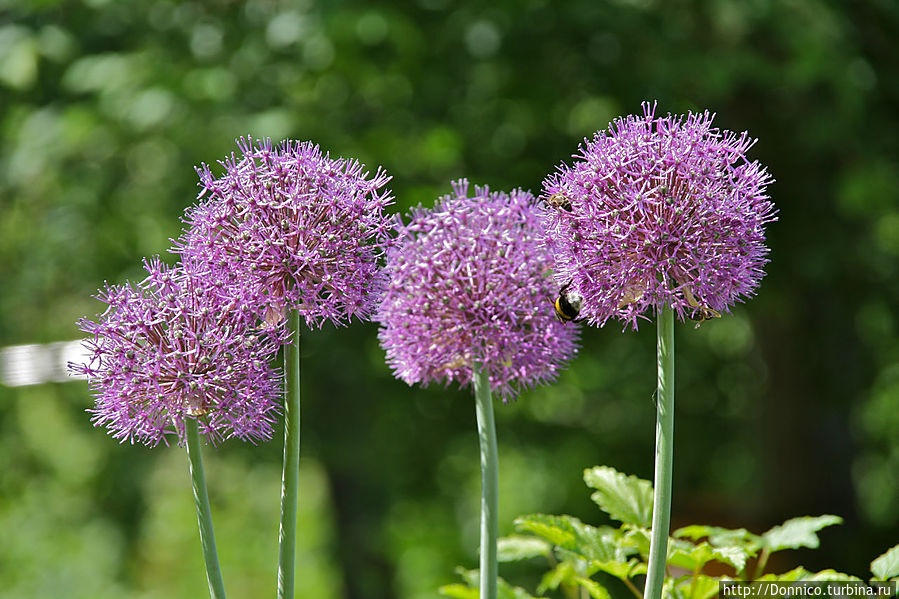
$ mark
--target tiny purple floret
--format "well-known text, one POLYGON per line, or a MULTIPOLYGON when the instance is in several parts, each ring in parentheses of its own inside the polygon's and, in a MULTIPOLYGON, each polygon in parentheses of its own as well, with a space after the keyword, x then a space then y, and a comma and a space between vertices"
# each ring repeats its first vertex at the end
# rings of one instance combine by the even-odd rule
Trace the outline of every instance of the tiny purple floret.
POLYGON ((413 208, 411 223, 399 226, 397 244, 388 251, 386 271, 389 279, 378 317, 380 342, 397 377, 410 384, 437 381, 470 384, 474 368, 480 365, 487 367, 491 388, 506 400, 523 388, 553 380, 577 350, 578 326, 556 320, 551 303, 558 290, 552 282, 549 253, 538 245, 541 228, 539 212, 543 209, 529 192, 517 190, 508 194, 477 187, 470 198, 468 181, 462 180, 453 184, 453 193, 440 199, 433 209, 413 208))
POLYGON ((638 317, 653 316, 661 307, 671 307, 681 321, 686 317, 701 320, 718 315, 756 291, 766 265, 765 225, 776 220, 776 211, 765 189, 774 180, 758 162, 747 160, 746 153, 756 142, 746 132, 738 134, 712 127, 714 115, 707 112, 655 117, 655 104, 643 103, 644 115, 619 118, 582 145, 571 167, 564 164, 544 181, 542 198, 553 209, 547 212, 545 246, 553 255, 556 284, 581 298, 581 317, 599 327, 613 316, 636 329, 638 317))

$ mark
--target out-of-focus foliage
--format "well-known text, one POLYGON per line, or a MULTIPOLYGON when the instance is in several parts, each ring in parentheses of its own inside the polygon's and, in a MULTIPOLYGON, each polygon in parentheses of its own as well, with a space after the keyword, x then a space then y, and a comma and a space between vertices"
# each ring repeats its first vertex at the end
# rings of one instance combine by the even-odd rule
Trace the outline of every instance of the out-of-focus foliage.
MULTIPOLYGON (((77 318, 101 309, 89 296, 103 283, 140 277, 140 257, 165 252, 183 210, 197 195, 195 164, 215 161, 231 151, 239 134, 313 139, 331 152, 388 168, 400 209, 436 198, 459 176, 498 188, 538 188, 544 175, 573 153, 580 139, 648 99, 658 99, 662 113, 710 108, 720 126, 760 138, 750 156, 768 165, 781 220, 770 228, 771 262, 757 298, 718 321, 677 328, 677 414, 674 525, 696 522, 764 530, 795 513, 835 513, 846 518, 837 541, 798 559, 814 570, 827 565, 864 577, 870 560, 899 537, 899 200, 899 61, 899 5, 889 0, 832 3, 821 0, 653 0, 328 2, 261 0, 241 2, 0 0, 0 345, 72 339, 77 318)), ((303 340, 304 474, 298 589, 314 597, 425 598, 452 581, 455 564, 476 565, 478 465, 473 403, 466 392, 408 388, 391 378, 371 324, 308 332, 303 340)), ((178 451, 119 446, 88 424, 84 383, 0 389, 0 596, 196 596, 203 588, 185 464, 178 451)), ((585 333, 583 353, 555 386, 535 390, 497 411, 501 466, 500 522, 524 512, 591 514, 578 477, 584 466, 601 461, 647 478, 652 469, 654 361, 652 326, 634 334, 608 328, 585 333)), ((263 595, 274 590, 278 442, 256 448, 231 444, 210 452, 210 482, 225 579, 238 595, 263 595)), ((502 577, 520 581, 515 564, 503 564, 502 577)), ((770 565, 784 572, 797 563, 787 557, 770 565)))

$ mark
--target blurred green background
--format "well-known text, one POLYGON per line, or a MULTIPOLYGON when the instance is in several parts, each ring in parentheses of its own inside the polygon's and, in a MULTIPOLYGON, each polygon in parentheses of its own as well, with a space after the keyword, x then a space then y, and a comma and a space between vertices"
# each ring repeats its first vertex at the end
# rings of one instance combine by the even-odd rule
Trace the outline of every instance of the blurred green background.
MULTIPOLYGON (((772 261, 757 297, 719 321, 678 326, 676 457, 673 524, 706 523, 762 531, 794 515, 835 513, 847 522, 822 534, 822 549, 791 554, 772 567, 832 567, 866 577, 869 561, 899 540, 899 50, 899 5, 893 0, 830 2, 814 0, 570 0, 458 0, 294 2, 271 0, 188 2, 0 0, 0 346, 76 339, 75 319, 102 310, 91 296, 102 283, 141 277, 140 257, 165 253, 197 191, 194 165, 223 158, 241 134, 314 140, 335 153, 390 171, 399 212, 449 191, 449 180, 463 176, 501 190, 519 186, 539 191, 543 176, 573 153, 583 137, 656 98, 661 112, 711 109, 720 126, 760 138, 750 156, 768 165, 777 182, 769 189, 781 213, 769 231, 772 261)), ((371 323, 305 333, 302 355, 303 426, 298 597, 427 599, 454 579, 453 566, 476 567, 479 474, 473 402, 466 391, 410 388, 391 377, 371 323)), ((120 445, 89 424, 85 382, 0 388, 0 597, 201 597, 206 593, 184 450, 120 445)), ((594 524, 604 520, 580 480, 583 468, 601 463, 651 479, 654 431, 654 330, 650 325, 633 334, 612 326, 584 332, 583 351, 557 385, 526 393, 496 414, 501 456, 501 533, 509 533, 514 516, 531 511, 568 512, 594 524)), ((207 451, 210 490, 226 585, 234 598, 274 594, 281 449, 279 440, 259 447, 230 443, 207 451)), ((500 575, 533 589, 540 564, 502 565, 500 575)))

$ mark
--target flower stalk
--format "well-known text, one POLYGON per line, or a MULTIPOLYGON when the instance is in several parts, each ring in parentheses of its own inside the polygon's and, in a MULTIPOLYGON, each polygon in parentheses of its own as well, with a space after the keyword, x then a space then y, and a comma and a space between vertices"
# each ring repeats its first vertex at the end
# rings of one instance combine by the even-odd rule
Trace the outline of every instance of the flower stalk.
POLYGON ((207 579, 211 599, 225 599, 226 595, 217 553, 202 459, 199 437, 197 418, 188 417, 184 419, 186 445, 189 460, 190 472, 199 528, 200 537, 207 575, 207 579))
POLYGON ((650 551, 644 597, 648 599, 660 599, 665 576, 672 490, 674 414, 674 317, 672 308, 666 306, 660 310, 657 320, 657 359, 658 377, 656 398, 657 402, 656 450, 655 465, 653 512, 650 551))
POLYGON ((480 552, 480 598, 485 599, 495 599, 497 595, 497 580, 498 574, 497 561, 498 499, 498 453, 492 399, 487 368, 476 364, 473 382, 475 397, 480 450, 481 478, 480 552))
POLYGON ((279 539, 278 599, 293 599, 295 583, 295 564, 296 524, 300 444, 300 374, 299 361, 300 339, 300 313, 296 310, 290 310, 288 325, 291 339, 284 349, 285 389, 285 428, 279 539))

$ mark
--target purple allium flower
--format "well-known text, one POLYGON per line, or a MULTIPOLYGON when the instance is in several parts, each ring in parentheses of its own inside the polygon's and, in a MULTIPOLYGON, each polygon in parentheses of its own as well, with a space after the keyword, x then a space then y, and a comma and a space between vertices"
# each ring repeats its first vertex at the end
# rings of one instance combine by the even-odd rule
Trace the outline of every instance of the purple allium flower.
POLYGON ((756 142, 745 132, 740 135, 711 126, 714 116, 708 112, 678 116, 655 117, 655 104, 643 103, 644 115, 621 118, 583 144, 573 166, 563 165, 544 181, 543 197, 552 210, 547 212, 545 244, 554 257, 556 282, 581 300, 580 315, 594 325, 603 325, 611 316, 637 327, 637 318, 668 305, 682 321, 686 315, 700 320, 715 315, 753 293, 764 273, 763 266, 767 264, 764 225, 775 220, 776 211, 765 190, 773 180, 761 164, 747 161, 745 153, 756 142))
POLYGON ((96 399, 92 420, 96 426, 107 426, 114 438, 155 446, 161 441, 168 444, 167 435, 174 435, 183 443, 185 417, 197 417, 200 431, 213 442, 232 437, 253 441, 271 438, 272 425, 280 409, 280 373, 269 365, 281 343, 285 328, 259 325, 255 314, 244 308, 246 297, 221 297, 219 288, 205 284, 188 266, 166 267, 157 258, 144 263, 149 276, 138 285, 107 286, 97 297, 109 306, 96 322, 85 319, 79 321, 90 356, 87 364, 70 364, 72 372, 86 375, 96 399))
POLYGON ((379 191, 391 179, 380 168, 371 179, 359 162, 331 158, 310 142, 284 142, 274 149, 269 139, 253 142, 248 138, 237 141, 242 155, 221 161, 226 173, 217 179, 206 165, 199 169, 202 203, 188 211, 184 221, 190 226, 174 247, 184 260, 207 264, 209 278, 253 289, 265 318, 277 320, 285 309, 298 309, 310 327, 328 320, 338 324, 354 316, 367 320, 375 310, 383 280, 379 264, 395 219, 383 211, 393 200, 389 191, 379 191))
POLYGON ((432 210, 413 209, 411 223, 399 226, 398 244, 387 252, 388 285, 377 319, 380 323, 379 338, 396 375, 409 384, 441 380, 469 384, 475 364, 483 364, 488 370, 491 388, 507 398, 521 388, 554 379, 561 368, 576 352, 578 327, 557 321, 550 304, 558 290, 550 279, 550 255, 538 245, 541 227, 538 204, 529 192, 518 190, 508 194, 477 187, 473 198, 468 195, 468 181, 462 180, 453 185, 454 193, 442 198, 432 210))

